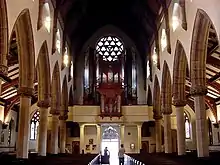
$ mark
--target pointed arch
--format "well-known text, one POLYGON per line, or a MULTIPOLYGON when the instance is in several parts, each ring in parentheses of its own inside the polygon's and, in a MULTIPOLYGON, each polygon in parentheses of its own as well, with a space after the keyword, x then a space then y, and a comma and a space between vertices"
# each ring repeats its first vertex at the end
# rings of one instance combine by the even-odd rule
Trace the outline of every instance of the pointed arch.
POLYGON ((190 69, 192 86, 191 89, 191 93, 195 93, 194 92, 199 89, 201 92, 203 89, 203 93, 207 93, 206 84, 206 63, 207 49, 208 41, 209 29, 212 23, 211 23, 210 19, 204 10, 198 9, 195 20, 194 27, 192 35, 191 47, 190 62, 190 69))
POLYGON ((185 89, 185 85, 187 74, 187 70, 188 66, 187 63, 187 59, 186 54, 181 42, 178 40, 176 44, 176 48, 174 57, 173 74, 173 101, 174 105, 178 105, 181 104, 185 105, 186 99, 185 89))
MULTIPOLYGON (((8 52, 8 24, 7 11, 6 2, 5 0, 1 0, 0 3, 0 7, 1 5, 0 10, 0 64, 6 65, 6 59, 8 52)), ((2 74, 7 74, 7 71, 5 72, 2 70, 1 69, 2 74)))
POLYGON ((60 113, 61 99, 61 93, 60 76, 60 71, 58 62, 58 60, 55 64, 52 77, 52 82, 51 99, 51 112, 49 113, 53 113, 58 114, 60 113))
POLYGON ((50 98, 51 91, 50 86, 51 85, 50 78, 51 77, 50 72, 50 66, 48 50, 47 42, 45 41, 44 41, 41 47, 38 58, 37 63, 37 70, 38 88, 38 100, 40 101, 49 100, 50 98))
POLYGON ((63 81, 62 89, 62 93, 61 104, 61 110, 64 111, 68 110, 68 90, 67 81, 66 74, 63 81))
POLYGON ((160 92, 160 88, 158 79, 156 75, 155 76, 154 82, 154 86, 153 101, 153 105, 154 119, 158 119, 162 118, 161 109, 161 103, 160 92))
POLYGON ((168 65, 166 61, 164 61, 162 76, 162 85, 161 89, 162 103, 162 113, 167 114, 171 114, 172 112, 172 95, 171 90, 172 92, 171 87, 171 78, 170 71, 168 65))
POLYGON ((28 9, 24 9, 20 14, 17 19, 14 27, 17 38, 18 51, 19 61, 19 85, 20 87, 24 87, 33 88, 34 77, 35 65, 34 43, 33 36, 32 26, 31 22, 30 13, 28 9))
POLYGON ((150 86, 148 86, 148 91, 147 100, 147 104, 148 106, 152 106, 153 104, 152 98, 152 94, 150 86))
POLYGON ((73 96, 73 87, 71 85, 69 92, 69 106, 73 106, 73 101, 74 103, 73 96))

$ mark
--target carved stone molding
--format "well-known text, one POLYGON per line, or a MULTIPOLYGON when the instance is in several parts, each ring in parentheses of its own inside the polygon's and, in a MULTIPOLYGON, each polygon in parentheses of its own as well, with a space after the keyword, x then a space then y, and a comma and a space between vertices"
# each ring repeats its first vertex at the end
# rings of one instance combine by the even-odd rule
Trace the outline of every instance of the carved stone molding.
POLYGON ((60 112, 60 116, 67 115, 69 111, 67 110, 61 110, 60 112))
POLYGON ((0 74, 4 75, 5 76, 9 75, 8 74, 8 67, 4 65, 0 65, 0 74))
POLYGON ((20 87, 18 91, 18 95, 30 97, 34 95, 34 89, 33 88, 25 87, 20 87))
POLYGON ((59 120, 67 120, 68 119, 68 115, 62 115, 64 116, 59 116, 59 120))
POLYGON ((162 107, 161 109, 162 113, 166 115, 170 115, 172 112, 172 107, 162 107))
POLYGON ((203 96, 207 94, 207 87, 205 86, 194 86, 196 87, 191 87, 190 92, 191 96, 203 96))
POLYGON ((46 100, 44 100, 38 101, 37 106, 39 107, 46 108, 50 107, 50 100, 48 99, 46 100))
POLYGON ((176 99, 174 100, 173 101, 173 105, 177 107, 182 107, 186 105, 187 101, 185 100, 180 100, 176 99))
POLYGON ((60 115, 60 110, 54 109, 50 109, 50 114, 55 115, 60 115))
POLYGON ((159 120, 162 119, 162 115, 154 114, 153 117, 155 120, 159 120))

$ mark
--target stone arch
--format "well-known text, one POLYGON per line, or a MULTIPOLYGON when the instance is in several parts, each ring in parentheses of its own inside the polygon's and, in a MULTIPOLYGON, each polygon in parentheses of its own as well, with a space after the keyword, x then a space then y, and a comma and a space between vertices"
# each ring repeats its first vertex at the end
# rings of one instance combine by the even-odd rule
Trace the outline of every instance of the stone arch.
POLYGON ((156 75, 155 74, 154 84, 153 99, 153 105, 154 119, 158 119, 162 118, 161 109, 161 103, 160 88, 158 79, 156 75))
POLYGON ((74 103, 73 96, 73 87, 71 85, 69 92, 69 106, 73 106, 73 101, 74 103))
POLYGON ((186 103, 185 85, 186 76, 187 72, 187 59, 186 54, 181 42, 178 40, 176 44, 176 48, 174 58, 174 63, 173 68, 174 66, 173 73, 173 104, 176 105, 180 105, 180 103, 183 107, 186 103))
POLYGON ((162 82, 161 93, 162 101, 161 99, 162 103, 162 112, 165 114, 171 114, 172 112, 172 95, 171 90, 172 92, 171 83, 171 77, 167 62, 165 60, 164 62, 162 76, 162 82))
POLYGON ((33 37, 32 26, 31 22, 30 13, 28 9, 24 9, 20 14, 17 19, 15 23, 14 29, 16 34, 17 38, 19 65, 19 86, 20 88, 24 87, 33 88, 34 77, 35 65, 34 43, 33 37))
POLYGON ((61 92, 60 77, 60 73, 58 61, 55 64, 52 77, 52 81, 51 98, 51 112, 49 113, 55 114, 53 113, 58 114, 60 113, 61 99, 61 92))
POLYGON ((48 50, 47 42, 45 41, 44 41, 41 47, 38 58, 37 65, 37 69, 38 87, 38 100, 41 101, 48 101, 49 103, 50 97, 50 91, 51 93, 50 84, 51 86, 50 77, 50 66, 48 50))
MULTIPOLYGON (((1 5, 0 10, 0 63, 1 65, 5 65, 6 67, 6 59, 8 52, 8 24, 7 11, 6 2, 5 0, 1 0, 0 3, 0 7, 1 5)), ((5 75, 7 75, 7 68, 0 68, 1 69, 0 72, 5 75)))
POLYGON ((62 89, 62 93, 61 104, 61 110, 64 111, 68 110, 68 90, 67 81, 66 74, 63 81, 62 89))
POLYGON ((195 20, 194 27, 192 35, 191 49, 190 60, 190 69, 192 86, 191 89, 191 93, 193 94, 196 92, 200 91, 200 93, 204 93, 204 95, 207 91, 206 86, 206 61, 207 51, 208 39, 209 29, 212 23, 211 23, 210 19, 204 10, 198 9, 195 20))
POLYGON ((207 141, 208 141, 207 128, 206 117, 205 96, 207 93, 206 70, 207 50, 208 46, 209 30, 212 26, 213 25, 210 18, 209 17, 206 13, 206 12, 200 9, 198 9, 196 14, 193 31, 192 36, 191 46, 190 57, 190 65, 191 81, 192 85, 190 91, 191 96, 195 97, 194 98, 196 118, 196 129, 201 131, 196 131, 197 145, 197 153, 198 157, 205 157, 209 156, 209 147, 207 141), (200 142, 200 144, 197 143, 200 142))
POLYGON ((148 86, 148 90, 147 99, 147 104, 148 106, 152 106, 153 104, 152 98, 152 94, 150 86, 148 86))

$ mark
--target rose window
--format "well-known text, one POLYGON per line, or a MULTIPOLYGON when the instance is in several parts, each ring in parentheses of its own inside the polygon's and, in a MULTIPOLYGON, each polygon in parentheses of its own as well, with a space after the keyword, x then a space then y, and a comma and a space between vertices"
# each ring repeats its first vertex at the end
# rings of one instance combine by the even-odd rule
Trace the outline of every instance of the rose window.
POLYGON ((122 53, 124 49, 123 43, 116 37, 112 36, 105 36, 107 37, 102 37, 98 42, 96 48, 97 53, 102 56, 104 61, 114 61, 118 60, 118 58, 122 53))

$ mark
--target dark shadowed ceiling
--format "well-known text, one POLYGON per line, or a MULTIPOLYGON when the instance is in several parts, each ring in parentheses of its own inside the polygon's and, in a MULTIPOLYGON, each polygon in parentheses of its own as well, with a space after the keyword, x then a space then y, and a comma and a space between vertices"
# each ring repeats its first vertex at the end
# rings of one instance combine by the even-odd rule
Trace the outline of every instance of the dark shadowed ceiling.
POLYGON ((111 24, 117 27, 127 34, 134 42, 136 46, 141 54, 145 54, 149 42, 154 32, 155 28, 155 21, 159 11, 161 7, 161 0, 57 0, 57 5, 60 12, 62 16, 64 21, 65 31, 69 36, 72 42, 75 53, 81 50, 83 45, 98 29, 106 25, 111 24))

